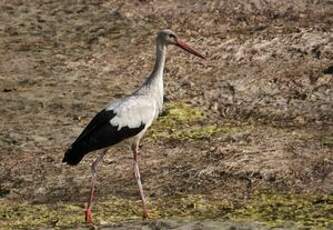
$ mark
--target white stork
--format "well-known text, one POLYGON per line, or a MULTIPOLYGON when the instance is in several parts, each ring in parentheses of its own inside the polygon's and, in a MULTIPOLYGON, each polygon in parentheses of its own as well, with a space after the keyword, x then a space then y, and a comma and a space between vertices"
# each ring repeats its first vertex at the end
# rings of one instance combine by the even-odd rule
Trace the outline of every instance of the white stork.
POLYGON ((133 154, 133 166, 135 178, 138 185, 143 207, 143 214, 144 218, 148 217, 138 164, 139 146, 139 142, 148 128, 158 116, 162 110, 163 100, 163 73, 166 55, 166 49, 168 45, 175 45, 201 58, 205 59, 203 55, 193 49, 184 42, 180 40, 176 34, 170 30, 162 30, 157 34, 156 45, 156 61, 152 72, 140 88, 131 95, 115 101, 111 103, 94 117, 67 151, 64 156, 63 161, 70 165, 77 165, 86 154, 95 150, 104 149, 92 164, 91 168, 92 174, 90 195, 85 212, 85 218, 87 223, 92 223, 92 214, 91 210, 94 193, 96 176, 96 170, 97 166, 104 156, 110 146, 117 144, 125 140, 129 140, 133 154))

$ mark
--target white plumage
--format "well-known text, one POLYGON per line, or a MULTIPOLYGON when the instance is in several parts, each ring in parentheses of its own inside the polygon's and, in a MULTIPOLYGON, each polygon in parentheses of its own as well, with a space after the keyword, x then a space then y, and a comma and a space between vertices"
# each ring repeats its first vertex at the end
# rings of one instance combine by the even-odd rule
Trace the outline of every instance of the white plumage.
POLYGON ((156 102, 153 98, 149 98, 145 96, 130 96, 126 100, 109 105, 106 109, 106 111, 113 110, 117 115, 110 120, 111 125, 118 126, 118 130, 126 126, 130 128, 136 128, 143 124, 148 127, 152 124, 153 120, 157 118, 158 113, 157 109, 156 102))

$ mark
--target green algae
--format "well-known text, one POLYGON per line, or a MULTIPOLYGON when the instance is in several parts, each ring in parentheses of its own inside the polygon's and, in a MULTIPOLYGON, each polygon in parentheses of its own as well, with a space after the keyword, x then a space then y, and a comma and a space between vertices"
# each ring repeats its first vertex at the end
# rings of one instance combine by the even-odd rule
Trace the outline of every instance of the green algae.
MULTIPOLYGON (((0 203, 0 229, 35 229, 43 227, 51 227, 55 229, 73 228, 73 227, 84 224, 84 210, 81 205, 60 203, 56 204, 35 204, 4 201, 0 203)), ((229 203, 224 201, 218 202, 212 202, 204 196, 198 195, 188 195, 179 197, 165 198, 147 202, 148 207, 151 219, 156 219, 172 217, 193 218, 208 218, 215 217, 219 210, 226 207, 229 207, 229 203)), ((105 201, 97 202, 93 209, 94 221, 96 224, 115 223, 123 221, 138 220, 142 220, 142 211, 140 202, 112 197, 105 201)))
POLYGON ((83 213, 80 207, 74 205, 68 204, 45 205, 37 204, 32 204, 25 202, 21 203, 13 202, 2 202, 0 206, 0 228, 9 229, 30 229, 39 228, 43 226, 51 226, 55 227, 59 223, 61 223, 61 226, 67 225, 71 225, 77 223, 81 218, 76 213, 83 213))
POLYGON ((222 127, 217 124, 211 124, 207 118, 204 112, 199 108, 188 105, 183 102, 175 102, 166 104, 164 113, 153 125, 148 134, 147 137, 155 140, 158 139, 187 140, 199 140, 211 137, 222 132, 229 132, 231 129, 224 127, 222 127))
POLYGON ((333 226, 333 195, 328 195, 324 196, 312 194, 294 194, 258 193, 244 206, 236 210, 229 214, 229 218, 235 221, 245 220, 257 221, 265 223, 268 227, 282 227, 288 222, 295 224, 297 228, 320 229, 325 229, 333 226))
MULTIPOLYGON (((165 219, 170 218, 202 220, 203 219, 217 219, 225 221, 242 222, 258 222, 263 224, 270 228, 279 227, 286 227, 286 223, 292 223, 292 226, 299 228, 314 229, 325 229, 333 226, 333 195, 298 194, 262 193, 257 192, 248 200, 229 200, 214 198, 204 195, 196 194, 182 195, 151 200, 148 199, 148 207, 151 219, 165 219)), ((0 229, 39 229, 43 227, 51 227, 55 229, 74 228, 84 224, 84 210, 82 205, 70 203, 42 204, 37 204, 2 201, 0 204, 0 229)), ((94 220, 97 225, 111 223, 118 223, 123 221, 136 220, 141 220, 142 216, 141 203, 133 200, 122 199, 118 197, 110 197, 102 201, 96 202, 93 210, 94 220)))
POLYGON ((164 113, 158 121, 160 125, 168 126, 172 126, 179 125, 183 123, 192 123, 196 121, 202 120, 204 117, 204 112, 199 109, 199 108, 188 105, 183 102, 174 102, 170 103, 165 104, 165 111, 164 113))

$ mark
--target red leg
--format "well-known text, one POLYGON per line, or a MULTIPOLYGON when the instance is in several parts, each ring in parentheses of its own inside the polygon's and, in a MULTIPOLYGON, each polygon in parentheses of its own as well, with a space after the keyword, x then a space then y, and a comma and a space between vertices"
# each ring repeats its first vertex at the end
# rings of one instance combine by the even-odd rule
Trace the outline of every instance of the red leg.
POLYGON ((141 199, 142 200, 143 212, 143 218, 145 219, 149 217, 148 215, 148 211, 146 207, 146 203, 143 191, 143 187, 142 186, 140 174, 139 167, 138 163, 139 159, 138 142, 137 144, 133 144, 132 148, 133 154, 133 163, 134 175, 138 185, 141 199))
POLYGON ((92 175, 91 182, 90 196, 89 197, 87 206, 86 204, 85 215, 85 219, 86 223, 92 224, 93 222, 92 213, 91 209, 92 209, 93 200, 95 196, 95 189, 96 177, 96 173, 97 167, 100 161, 102 161, 105 154, 106 154, 107 150, 104 150, 104 151, 100 153, 96 160, 92 163, 91 170, 92 175))

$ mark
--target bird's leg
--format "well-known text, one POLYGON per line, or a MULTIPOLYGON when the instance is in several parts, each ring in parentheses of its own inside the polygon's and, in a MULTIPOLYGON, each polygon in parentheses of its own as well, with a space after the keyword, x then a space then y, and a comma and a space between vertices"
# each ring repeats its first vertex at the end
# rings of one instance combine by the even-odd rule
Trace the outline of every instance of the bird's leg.
POLYGON ((92 164, 91 167, 91 171, 92 175, 91 180, 91 184, 90 195, 88 200, 88 204, 86 205, 85 214, 85 220, 86 222, 91 224, 93 222, 92 219, 92 213, 91 209, 92 207, 93 201, 95 194, 96 173, 96 172, 98 164, 102 161, 107 151, 108 150, 103 150, 105 151, 100 152, 99 156, 96 159, 92 164))
POLYGON ((139 162, 139 145, 138 143, 134 143, 132 146, 133 156, 133 163, 134 175, 138 185, 143 207, 143 218, 145 219, 149 217, 148 214, 147 208, 146 207, 146 203, 143 191, 140 174, 138 160, 139 162))

